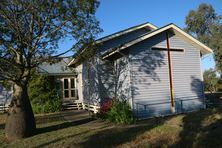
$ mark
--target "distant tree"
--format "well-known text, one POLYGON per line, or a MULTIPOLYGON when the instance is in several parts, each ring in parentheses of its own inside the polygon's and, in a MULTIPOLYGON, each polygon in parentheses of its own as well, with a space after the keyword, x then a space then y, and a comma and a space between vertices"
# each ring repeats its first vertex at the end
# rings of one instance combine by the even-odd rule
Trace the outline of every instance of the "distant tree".
POLYGON ((218 69, 221 74, 222 70, 222 21, 221 16, 217 14, 211 4, 204 4, 200 4, 197 10, 191 10, 189 13, 186 17, 186 22, 185 20, 186 26, 185 31, 192 34, 193 35, 198 39, 207 45, 211 47, 214 51, 214 58, 216 62, 217 69, 218 69))
POLYGON ((217 87, 219 79, 218 78, 216 74, 216 71, 214 69, 210 69, 205 71, 204 71, 203 75, 204 79, 204 85, 205 91, 210 91, 211 93, 217 91, 217 87))
POLYGON ((0 77, 14 84, 15 91, 14 92, 7 116, 5 131, 7 138, 12 140, 30 136, 35 132, 36 127, 35 120, 27 91, 27 87, 31 76, 31 71, 37 67, 40 64, 44 62, 50 61, 52 56, 58 56, 62 54, 55 55, 59 42, 65 38, 73 39, 72 43, 77 42, 79 46, 84 45, 92 41, 101 30, 98 22, 95 18, 95 13, 99 5, 98 0, 31 0, 33 1, 25 0, 2 0, 0 3, 0 77))

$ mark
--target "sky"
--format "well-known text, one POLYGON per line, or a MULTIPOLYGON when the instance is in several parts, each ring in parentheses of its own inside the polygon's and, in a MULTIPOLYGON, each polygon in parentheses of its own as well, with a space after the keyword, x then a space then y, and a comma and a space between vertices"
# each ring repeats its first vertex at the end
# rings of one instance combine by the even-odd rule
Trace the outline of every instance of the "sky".
MULTIPOLYGON (((96 13, 96 17, 100 23, 100 27, 104 30, 98 37, 102 37, 121 30, 137 25, 142 23, 149 22, 157 26, 157 27, 161 27, 170 23, 173 23, 182 28, 186 27, 185 26, 185 18, 190 10, 196 10, 201 3, 205 3, 210 4, 215 8, 216 13, 222 15, 222 0, 100 0, 100 5, 96 13)), ((215 67, 215 63, 212 55, 208 55, 208 56, 202 59, 202 69, 204 70, 215 67)), ((59 51, 65 50, 72 46, 72 42, 66 40, 60 44, 59 51)))

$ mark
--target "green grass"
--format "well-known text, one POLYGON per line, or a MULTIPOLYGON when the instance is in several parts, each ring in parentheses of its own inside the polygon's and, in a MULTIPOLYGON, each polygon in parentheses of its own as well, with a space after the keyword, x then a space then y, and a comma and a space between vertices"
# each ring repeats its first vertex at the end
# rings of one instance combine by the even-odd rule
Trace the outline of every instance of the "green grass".
POLYGON ((85 115, 77 114, 73 115, 74 112, 41 115, 36 116, 37 126, 37 134, 31 137, 19 141, 9 142, 4 138, 4 115, 0 115, 0 147, 222 147, 222 109, 208 109, 183 115, 179 115, 160 118, 155 118, 138 122, 137 124, 131 125, 116 125, 108 122, 89 118, 85 115))

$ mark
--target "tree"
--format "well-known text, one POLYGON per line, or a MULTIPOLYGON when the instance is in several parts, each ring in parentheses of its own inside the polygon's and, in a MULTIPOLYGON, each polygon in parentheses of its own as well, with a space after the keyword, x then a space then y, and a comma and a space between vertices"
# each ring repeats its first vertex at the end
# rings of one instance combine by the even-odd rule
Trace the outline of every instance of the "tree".
POLYGON ((40 75, 36 73, 37 74, 33 74, 30 80, 28 88, 28 92, 30 99, 32 107, 34 113, 44 113, 57 112, 62 111, 62 102, 60 94, 55 90, 57 89, 55 79, 53 76, 44 75, 40 75))
MULTIPOLYGON (((35 120, 27 91, 27 86, 31 76, 31 71, 37 67, 40 64, 44 62, 49 62, 53 58, 62 54, 55 55, 58 47, 58 43, 65 38, 69 38, 76 42, 78 46, 84 45, 92 41, 101 30, 98 22, 95 17, 95 12, 99 5, 98 0, 35 0, 31 1, 27 0, 2 0, 0 4, 0 76, 14 84, 14 90, 12 99, 7 116, 5 129, 6 137, 11 140, 22 138, 32 135, 35 131, 36 127, 35 120)), ((76 46, 73 46, 73 48, 68 50, 74 50, 76 46)))
POLYGON ((219 72, 222 72, 222 25, 221 21, 222 21, 221 16, 217 14, 216 13, 213 7, 209 4, 200 4, 197 10, 191 10, 187 16, 186 17, 186 22, 185 20, 186 26, 185 31, 192 34, 193 35, 198 39, 210 47, 214 50, 214 57, 216 62, 217 70, 218 68, 219 72))
POLYGON ((206 91, 210 91, 211 93, 217 91, 217 86, 219 79, 217 78, 216 71, 211 68, 211 69, 204 71, 203 75, 204 79, 204 86, 206 91))

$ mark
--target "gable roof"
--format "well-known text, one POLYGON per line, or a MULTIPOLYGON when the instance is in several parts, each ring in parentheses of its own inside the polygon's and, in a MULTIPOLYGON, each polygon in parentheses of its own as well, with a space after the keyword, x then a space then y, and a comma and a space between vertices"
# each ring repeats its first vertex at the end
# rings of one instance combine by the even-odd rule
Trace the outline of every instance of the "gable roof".
MULTIPOLYGON (((101 43, 115 38, 126 34, 137 30, 139 29, 148 27, 151 30, 156 30, 157 28, 156 26, 148 22, 145 23, 131 27, 120 31, 104 37, 100 38, 96 40, 96 44, 100 44, 101 43)), ((84 53, 86 49, 85 47, 84 49, 83 49, 78 53, 74 56, 74 58, 68 63, 68 67, 69 66, 75 63, 76 58, 77 60, 78 55, 80 55, 84 53)))
POLYGON ((185 32, 177 26, 176 25, 171 23, 171 24, 165 26, 158 29, 152 31, 140 37, 125 44, 118 48, 116 48, 110 51, 107 51, 103 56, 104 59, 118 52, 127 48, 140 42, 150 38, 158 34, 167 30, 171 30, 174 31, 175 34, 181 37, 189 42, 194 46, 201 50, 201 52, 203 55, 214 52, 211 49, 193 37, 187 33, 185 32))

